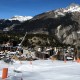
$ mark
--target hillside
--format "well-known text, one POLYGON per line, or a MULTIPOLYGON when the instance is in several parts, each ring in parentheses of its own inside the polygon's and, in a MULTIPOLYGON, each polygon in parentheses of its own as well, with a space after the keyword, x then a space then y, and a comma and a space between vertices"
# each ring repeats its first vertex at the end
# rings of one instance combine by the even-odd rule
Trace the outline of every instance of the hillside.
POLYGON ((58 43, 74 45, 78 46, 80 43, 80 33, 79 35, 80 31, 80 5, 76 4, 72 3, 74 4, 72 4, 65 8, 62 8, 50 11, 45 12, 35 16, 31 19, 23 22, 18 25, 16 25, 8 32, 12 33, 16 33, 21 34, 21 33, 24 34, 27 32, 29 33, 27 34, 39 34, 43 35, 44 34, 49 36, 53 36, 55 38, 53 38, 54 40, 60 42, 58 43))

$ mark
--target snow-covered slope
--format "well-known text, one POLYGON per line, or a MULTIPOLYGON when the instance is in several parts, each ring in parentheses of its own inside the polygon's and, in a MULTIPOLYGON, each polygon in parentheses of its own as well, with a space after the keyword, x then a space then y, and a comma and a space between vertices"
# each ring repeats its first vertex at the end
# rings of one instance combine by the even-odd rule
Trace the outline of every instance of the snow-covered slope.
POLYGON ((2 75, 2 69, 5 68, 3 67, 8 68, 8 78, 5 80, 80 80, 80 63, 69 61, 68 60, 65 64, 63 61, 58 61, 44 60, 35 60, 37 61, 32 61, 32 66, 29 61, 22 61, 22 63, 21 65, 19 61, 16 61, 12 64, 7 64, 2 61, 0 61, 0 80, 3 80, 1 79, 2 75))
POLYGON ((23 21, 24 21, 28 20, 32 18, 32 16, 15 16, 10 19, 8 20, 18 20, 22 22, 23 21))

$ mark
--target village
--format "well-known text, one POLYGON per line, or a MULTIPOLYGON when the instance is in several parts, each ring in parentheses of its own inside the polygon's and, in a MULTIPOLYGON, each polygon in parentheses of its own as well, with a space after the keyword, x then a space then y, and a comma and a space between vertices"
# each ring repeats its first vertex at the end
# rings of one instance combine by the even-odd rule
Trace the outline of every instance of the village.
POLYGON ((26 61, 26 60, 30 61, 42 59, 47 60, 47 59, 58 60, 64 60, 62 61, 67 60, 73 60, 74 61, 80 58, 80 54, 79 50, 78 50, 75 48, 68 46, 70 47, 50 47, 52 46, 48 47, 44 47, 38 46, 33 48, 31 47, 25 47, 17 46, 13 47, 12 43, 7 42, 7 43, 1 45, 0 48, 0 60, 2 60, 7 63, 11 62, 13 60, 26 61))

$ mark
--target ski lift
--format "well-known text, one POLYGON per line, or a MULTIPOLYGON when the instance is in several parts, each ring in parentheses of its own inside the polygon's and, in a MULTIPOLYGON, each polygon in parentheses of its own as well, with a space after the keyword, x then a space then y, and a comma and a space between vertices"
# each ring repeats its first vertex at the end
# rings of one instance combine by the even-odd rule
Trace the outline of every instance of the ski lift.
POLYGON ((18 44, 18 46, 22 46, 23 41, 24 41, 27 34, 27 32, 26 32, 21 42, 21 43, 18 44))

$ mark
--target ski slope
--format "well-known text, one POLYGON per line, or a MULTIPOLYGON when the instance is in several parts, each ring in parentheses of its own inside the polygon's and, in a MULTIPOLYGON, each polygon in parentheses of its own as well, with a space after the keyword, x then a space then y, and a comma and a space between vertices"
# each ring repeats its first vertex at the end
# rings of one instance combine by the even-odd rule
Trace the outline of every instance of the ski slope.
POLYGON ((8 78, 5 80, 21 80, 21 78, 24 80, 80 80, 80 63, 75 62, 71 61, 67 61, 65 64, 63 61, 59 61, 55 60, 56 61, 46 60, 35 60, 37 61, 32 61, 32 63, 31 65, 29 61, 22 61, 22 65, 19 61, 15 61, 15 63, 13 64, 7 64, 2 61, 0 61, 0 78, 2 75, 2 70, 5 66, 6 67, 9 69, 8 74, 8 78))

